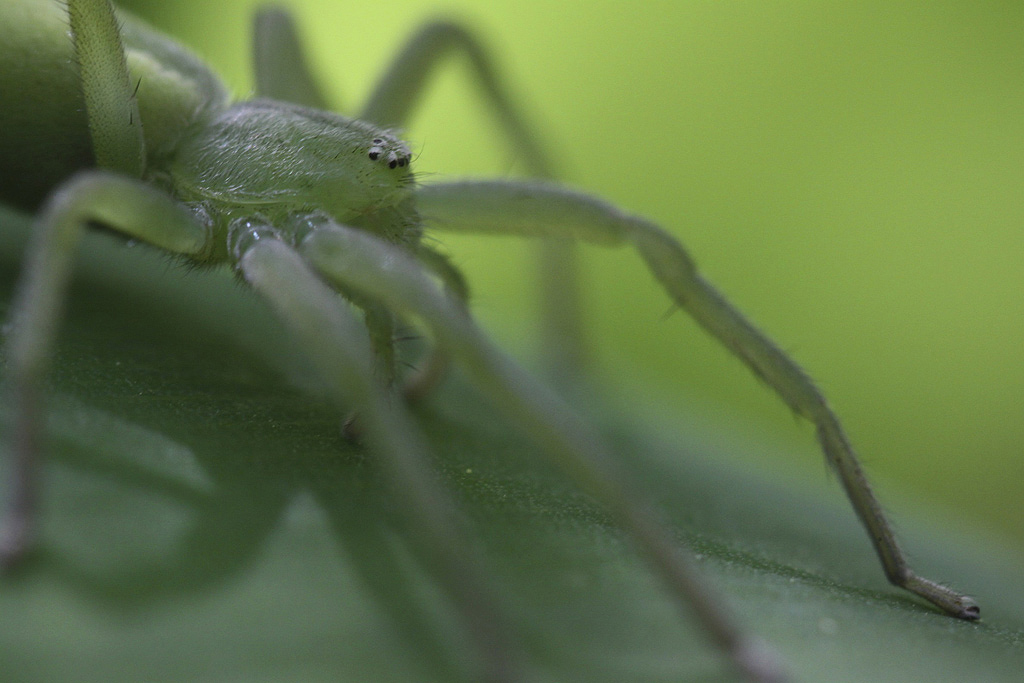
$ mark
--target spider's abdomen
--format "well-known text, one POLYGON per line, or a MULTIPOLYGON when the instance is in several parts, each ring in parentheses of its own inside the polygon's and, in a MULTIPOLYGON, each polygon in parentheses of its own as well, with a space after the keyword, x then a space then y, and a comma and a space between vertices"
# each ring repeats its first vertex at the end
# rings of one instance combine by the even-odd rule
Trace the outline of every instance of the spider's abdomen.
POLYGON ((394 135, 365 122, 277 101, 257 100, 234 105, 215 118, 208 126, 185 139, 176 151, 170 170, 173 190, 183 201, 208 201, 233 207, 239 212, 258 212, 272 217, 305 210, 323 210, 340 222, 359 222, 362 217, 402 204, 411 194, 413 178, 409 167, 410 152, 394 135))

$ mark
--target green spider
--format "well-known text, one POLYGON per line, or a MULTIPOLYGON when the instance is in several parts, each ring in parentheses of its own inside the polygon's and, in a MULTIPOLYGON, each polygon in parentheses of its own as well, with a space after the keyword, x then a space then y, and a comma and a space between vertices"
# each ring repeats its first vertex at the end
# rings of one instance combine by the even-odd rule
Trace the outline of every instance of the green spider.
POLYGON ((594 429, 492 345, 468 316, 460 272, 422 240, 425 230, 510 234, 632 246, 672 299, 740 359, 796 412, 815 424, 819 442, 868 532, 890 580, 958 618, 975 620, 980 612, 971 599, 911 571, 835 415, 806 375, 700 277, 684 249, 658 226, 594 198, 545 181, 469 181, 418 185, 409 148, 392 131, 402 123, 437 57, 450 49, 466 51, 510 136, 538 176, 548 175, 544 158, 522 125, 477 41, 457 25, 431 24, 413 38, 355 119, 328 112, 299 55, 297 38, 286 14, 266 11, 257 23, 257 79, 262 99, 231 104, 217 77, 185 49, 102 0, 8 0, 2 17, 5 40, 0 56, 2 200, 38 214, 14 310, 6 348, 8 397, 15 409, 8 435, 16 473, 0 546, 4 562, 14 564, 32 543, 41 422, 40 387, 49 361, 75 249, 83 230, 94 225, 157 247, 196 265, 227 264, 269 303, 341 402, 356 409, 356 429, 408 503, 407 514, 438 577, 477 649, 483 680, 516 680, 515 645, 508 637, 465 537, 458 511, 434 482, 417 430, 393 392, 419 397, 430 391, 449 358, 461 364, 478 390, 515 421, 580 488, 604 505, 680 603, 693 612, 706 635, 753 681, 782 679, 780 667, 759 641, 738 629, 657 517, 628 487, 594 429), (397 321, 414 320, 428 331, 436 347, 421 374, 401 380, 393 342, 397 321), (363 311, 362 320, 339 301, 339 294, 363 311))

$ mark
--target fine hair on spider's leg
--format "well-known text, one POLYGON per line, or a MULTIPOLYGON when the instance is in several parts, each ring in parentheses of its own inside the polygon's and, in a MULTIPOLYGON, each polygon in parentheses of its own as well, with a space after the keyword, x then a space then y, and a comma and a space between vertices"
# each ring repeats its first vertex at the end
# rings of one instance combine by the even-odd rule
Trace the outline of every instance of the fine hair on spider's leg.
POLYGON ((590 426, 544 385, 534 379, 488 341, 463 308, 439 290, 412 255, 365 232, 336 224, 326 216, 308 218, 312 230, 299 242, 298 251, 329 280, 341 287, 356 289, 384 303, 404 317, 417 319, 428 328, 439 345, 463 366, 473 384, 530 437, 582 490, 602 503, 663 580, 683 612, 695 614, 703 631, 751 681, 777 681, 786 679, 774 655, 759 639, 747 636, 735 625, 723 601, 698 577, 688 556, 678 547, 669 531, 624 483, 628 479, 615 466, 603 443, 590 426))
POLYGON ((115 16, 97 3, 79 2, 67 2, 69 25, 80 75, 83 97, 88 119, 90 137, 97 167, 122 173, 134 178, 140 178, 146 166, 146 152, 138 103, 134 95, 135 86, 129 77, 120 27, 115 16))
POLYGON ((949 614, 967 620, 978 619, 980 609, 972 599, 942 585, 917 575, 911 570, 837 418, 806 374, 720 295, 712 286, 702 279, 682 246, 664 230, 644 219, 625 214, 605 202, 565 188, 537 182, 494 181, 471 181, 424 186, 417 191, 418 206, 429 228, 466 232, 572 238, 607 245, 632 245, 673 301, 691 315, 701 326, 740 359, 797 413, 812 422, 829 464, 837 474, 857 515, 865 526, 890 582, 923 598, 949 614))
POLYGON ((268 301, 278 317, 284 321, 341 404, 358 412, 361 434, 382 464, 394 492, 401 492, 405 522, 411 526, 411 535, 437 581, 454 602, 481 661, 480 680, 501 683, 519 680, 514 647, 480 567, 481 563, 466 535, 463 520, 441 488, 425 456, 427 451, 411 420, 374 373, 376 360, 364 327, 334 291, 317 277, 294 249, 269 236, 271 230, 248 226, 232 248, 239 257, 237 267, 247 281, 268 301))

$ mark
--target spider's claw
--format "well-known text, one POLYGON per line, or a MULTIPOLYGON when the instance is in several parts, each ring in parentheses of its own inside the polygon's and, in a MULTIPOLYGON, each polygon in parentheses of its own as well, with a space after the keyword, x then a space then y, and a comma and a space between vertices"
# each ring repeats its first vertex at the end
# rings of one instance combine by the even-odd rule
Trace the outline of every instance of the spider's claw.
POLYGON ((970 596, 963 596, 960 600, 960 610, 952 613, 953 616, 968 621, 976 621, 980 619, 980 607, 970 596))

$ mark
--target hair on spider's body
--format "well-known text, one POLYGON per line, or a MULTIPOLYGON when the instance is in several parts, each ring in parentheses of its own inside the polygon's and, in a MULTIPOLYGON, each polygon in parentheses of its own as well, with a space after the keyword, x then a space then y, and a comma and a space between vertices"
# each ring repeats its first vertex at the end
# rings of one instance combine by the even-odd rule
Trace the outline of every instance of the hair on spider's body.
POLYGON ((804 373, 702 278, 682 246, 655 224, 593 197, 544 181, 468 181, 417 185, 408 148, 396 134, 436 59, 452 48, 466 53, 506 131, 539 177, 550 167, 500 85, 482 47, 463 28, 444 22, 429 25, 413 38, 356 119, 320 110, 321 98, 296 51, 296 38, 286 15, 272 11, 260 15, 256 77, 266 98, 232 104, 216 76, 183 47, 101 0, 9 0, 3 18, 6 44, 0 52, 0 87, 18 95, 0 102, 0 161, 4 176, 0 199, 37 214, 35 232, 12 313, 7 352, 8 397, 14 407, 9 437, 15 461, 13 494, 0 542, 0 554, 13 564, 33 542, 39 433, 44 422, 38 398, 53 346, 76 245, 83 230, 96 224, 199 264, 227 263, 264 298, 323 377, 338 402, 357 411, 360 432, 394 487, 402 491, 418 552, 456 611, 477 654, 481 680, 516 681, 519 650, 466 542, 459 511, 434 483, 418 430, 392 392, 421 397, 434 386, 449 359, 460 362, 477 389, 516 422, 583 491, 601 502, 650 563, 677 602, 694 612, 702 630, 750 680, 777 681, 783 676, 773 656, 735 624, 694 572, 672 534, 634 493, 595 429, 492 345, 466 313, 467 286, 460 272, 422 238, 426 229, 546 237, 633 247, 670 298, 740 359, 794 410, 814 424, 823 450, 867 530, 890 580, 956 617, 975 619, 979 610, 969 598, 911 572, 836 416, 804 373), (400 378, 395 329, 409 320, 427 328, 435 349, 418 375, 400 378), (364 313, 356 318, 339 294, 364 313))
POLYGON ((230 106, 195 133, 184 138, 177 147, 167 170, 171 192, 185 202, 204 202, 217 208, 226 219, 258 212, 275 221, 300 211, 321 210, 343 223, 355 225, 377 211, 396 208, 411 196, 413 177, 409 165, 410 153, 405 144, 391 133, 363 121, 287 103, 268 100, 253 100, 230 106))

